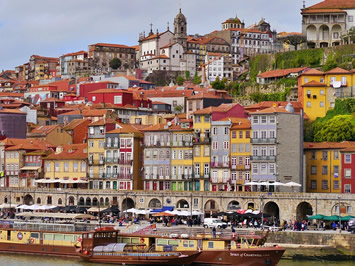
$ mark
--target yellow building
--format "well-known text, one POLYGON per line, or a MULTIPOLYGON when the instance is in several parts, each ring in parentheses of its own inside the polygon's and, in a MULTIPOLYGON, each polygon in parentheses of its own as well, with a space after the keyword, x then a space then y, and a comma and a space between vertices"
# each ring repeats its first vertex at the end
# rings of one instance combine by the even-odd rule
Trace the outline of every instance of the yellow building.
POLYGON ((175 182, 172 178, 171 185, 171 191, 192 191, 194 186, 193 181, 193 141, 192 143, 193 135, 193 130, 190 126, 189 120, 185 122, 180 122, 180 124, 169 127, 169 131, 172 133, 171 138, 171 155, 172 153, 171 165, 172 173, 182 173, 180 178, 175 182))
MULTIPOLYGON (((1 180, 1 186, 6 187, 30 187, 36 177, 24 177, 21 171, 25 164, 24 156, 27 152, 31 152, 39 150, 45 150, 53 147, 51 144, 45 141, 38 140, 18 139, 6 139, 3 144, 5 145, 4 158, 5 178, 1 180), (25 179, 29 178, 29 180, 25 179)), ((37 162, 37 158, 32 161, 33 164, 37 162)), ((40 162, 41 159, 38 160, 40 162)))
POLYGON ((116 129, 116 122, 111 119, 102 119, 88 125, 88 159, 89 189, 103 189, 105 180, 104 167, 105 162, 104 158, 105 148, 105 133, 112 130, 116 129))
POLYGON ((314 120, 318 117, 324 117, 327 111, 335 107, 335 99, 341 99, 350 97, 354 97, 354 93, 352 89, 353 84, 355 84, 355 72, 345 70, 338 67, 324 73, 315 69, 308 70, 299 76, 298 83, 299 87, 298 90, 299 102, 302 103, 304 111, 310 120, 314 120))
POLYGON ((231 178, 234 191, 245 191, 245 186, 242 185, 245 183, 251 181, 252 177, 251 176, 250 166, 251 146, 250 142, 251 132, 251 125, 249 120, 245 118, 225 118, 227 119, 231 119, 232 123, 232 126, 230 130, 230 139, 231 147, 230 151, 231 173, 231 178))
POLYGON ((52 188, 81 188, 86 189, 88 181, 87 180, 87 144, 73 144, 69 145, 58 146, 55 152, 47 156, 44 160, 44 166, 45 178, 42 180, 36 180, 40 187, 44 186, 52 188))
POLYGON ((212 112, 212 108, 206 108, 194 112, 193 121, 194 136, 193 139, 193 160, 195 185, 193 190, 198 191, 210 191, 210 164, 211 140, 210 136, 211 128, 212 112))
POLYGON ((335 142, 326 142, 316 143, 304 142, 304 149, 306 169, 306 191, 313 193, 341 193, 341 159, 340 150, 350 146, 351 142, 344 141, 339 143, 335 142))
POLYGON ((164 118, 172 115, 153 114, 155 115, 141 115, 131 116, 130 119, 130 124, 151 125, 164 124, 168 123, 166 122, 168 121, 164 118))

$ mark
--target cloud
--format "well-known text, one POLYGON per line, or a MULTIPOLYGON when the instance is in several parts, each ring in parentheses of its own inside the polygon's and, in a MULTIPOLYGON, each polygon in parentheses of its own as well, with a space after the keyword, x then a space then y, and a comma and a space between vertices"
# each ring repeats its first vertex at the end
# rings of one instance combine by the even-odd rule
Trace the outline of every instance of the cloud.
MULTIPOLYGON (((130 45, 137 44, 139 33, 144 31, 149 32, 151 22, 155 33, 157 28, 161 31, 165 30, 169 21, 171 30, 174 18, 180 7, 187 18, 189 34, 204 34, 221 29, 221 22, 228 18, 236 15, 248 25, 256 22, 263 18, 270 22, 273 29, 279 31, 301 31, 301 18, 300 13, 301 1, 285 0, 249 0, 247 4, 241 0, 220 0, 213 3, 205 0, 133 0, 129 1, 123 0, 63 0, 59 1, 47 0, 24 1, 20 0, 1 0, 0 5, 0 69, 12 69, 16 66, 27 62, 32 53, 47 56, 59 56, 65 53, 85 49, 89 44, 100 42, 120 43, 130 45)), ((307 5, 315 4, 317 0, 307 1, 307 5)))

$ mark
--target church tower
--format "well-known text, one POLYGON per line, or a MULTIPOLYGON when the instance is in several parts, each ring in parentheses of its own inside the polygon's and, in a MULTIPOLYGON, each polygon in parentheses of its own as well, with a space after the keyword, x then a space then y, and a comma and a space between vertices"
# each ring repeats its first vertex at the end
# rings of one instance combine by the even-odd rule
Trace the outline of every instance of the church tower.
POLYGON ((182 13, 180 8, 179 12, 175 18, 174 21, 174 41, 182 45, 183 46, 185 51, 187 50, 187 23, 186 18, 182 13))

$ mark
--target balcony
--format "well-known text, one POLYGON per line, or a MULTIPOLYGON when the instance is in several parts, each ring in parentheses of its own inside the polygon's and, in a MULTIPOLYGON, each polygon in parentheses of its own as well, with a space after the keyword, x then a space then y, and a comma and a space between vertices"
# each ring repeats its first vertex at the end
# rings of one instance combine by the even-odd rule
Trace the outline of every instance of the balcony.
POLYGON ((105 160, 106 163, 112 163, 113 162, 113 158, 109 157, 106 157, 105 160))
POLYGON ((121 165, 132 165, 133 164, 133 160, 126 160, 118 159, 117 163, 121 165))
POLYGON ((256 138, 258 139, 252 138, 251 141, 252 144, 276 144, 276 138, 256 138))
POLYGON ((275 162, 276 160, 276 156, 251 156, 251 161, 255 161, 253 162, 260 161, 266 161, 275 162))
POLYGON ((26 172, 20 172, 19 175, 20 178, 37 178, 39 177, 39 173, 37 172, 32 173, 26 172))
POLYGON ((202 145, 209 144, 211 143, 211 139, 210 137, 200 138, 197 137, 193 138, 193 144, 198 145, 202 145))
POLYGON ((88 163, 90 165, 103 165, 104 163, 104 158, 102 158, 98 160, 96 160, 89 158, 88 163))
POLYGON ((229 168, 230 166, 229 162, 212 162, 211 165, 212 168, 229 168))

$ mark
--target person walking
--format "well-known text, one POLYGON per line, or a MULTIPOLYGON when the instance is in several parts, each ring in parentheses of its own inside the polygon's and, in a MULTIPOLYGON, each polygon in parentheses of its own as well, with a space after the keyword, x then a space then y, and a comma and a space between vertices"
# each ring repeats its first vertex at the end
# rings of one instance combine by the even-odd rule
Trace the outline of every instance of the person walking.
POLYGON ((214 226, 212 229, 212 237, 215 238, 216 238, 216 229, 214 226))

